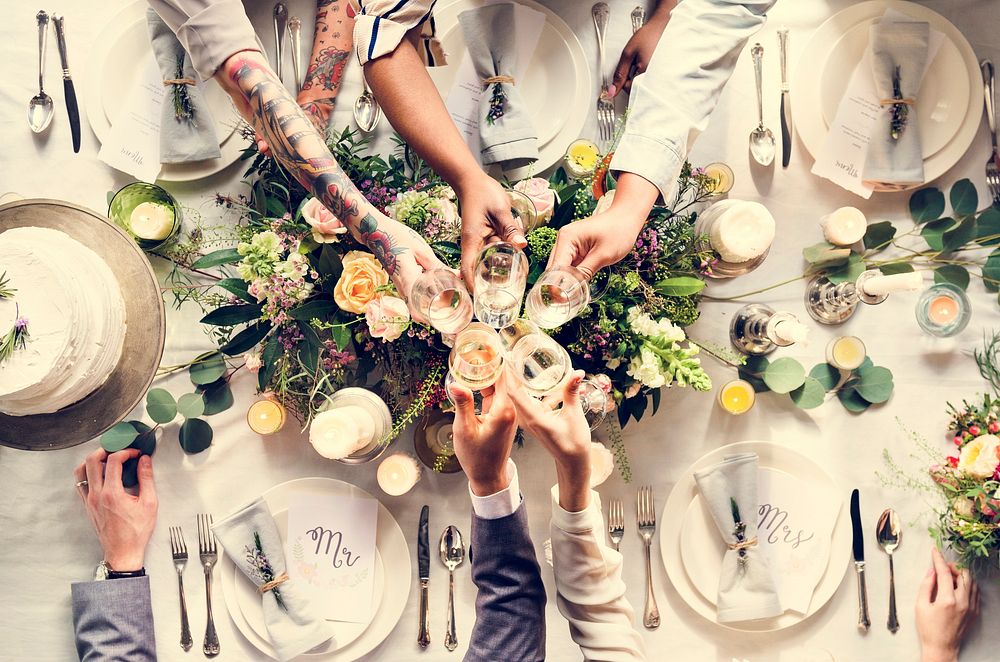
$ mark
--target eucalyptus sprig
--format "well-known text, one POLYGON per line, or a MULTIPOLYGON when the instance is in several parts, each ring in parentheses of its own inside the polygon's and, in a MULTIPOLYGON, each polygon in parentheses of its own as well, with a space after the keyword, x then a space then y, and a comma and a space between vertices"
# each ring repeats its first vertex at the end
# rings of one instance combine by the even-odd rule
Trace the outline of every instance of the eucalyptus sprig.
POLYGON ((984 331, 984 340, 982 348, 974 350, 973 354, 981 376, 990 383, 993 388, 994 392, 1000 394, 1000 332, 994 330, 992 336, 988 337, 984 331))

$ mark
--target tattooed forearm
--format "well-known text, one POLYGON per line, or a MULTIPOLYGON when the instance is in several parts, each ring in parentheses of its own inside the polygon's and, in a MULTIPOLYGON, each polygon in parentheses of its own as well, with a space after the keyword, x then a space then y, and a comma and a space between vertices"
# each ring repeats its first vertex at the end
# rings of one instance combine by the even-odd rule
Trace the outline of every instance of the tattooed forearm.
POLYGON ((369 213, 360 223, 361 234, 360 239, 372 252, 381 263, 389 276, 392 277, 396 272, 398 267, 397 256, 407 250, 403 247, 396 246, 392 238, 387 234, 379 229, 376 221, 369 213))

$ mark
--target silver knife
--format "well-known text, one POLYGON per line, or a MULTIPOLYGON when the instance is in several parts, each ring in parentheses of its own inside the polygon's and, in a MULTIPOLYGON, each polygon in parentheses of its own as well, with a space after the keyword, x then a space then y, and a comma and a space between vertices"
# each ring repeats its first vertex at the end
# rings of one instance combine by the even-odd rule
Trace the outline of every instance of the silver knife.
POLYGON ((279 2, 274 5, 273 12, 273 23, 275 39, 275 72, 280 81, 283 77, 282 59, 284 48, 284 40, 287 27, 288 14, 286 5, 282 2, 279 2))
POLYGON ((421 511, 418 530, 418 572, 420 583, 419 624, 418 637, 417 641, 421 648, 426 648, 430 642, 428 618, 428 593, 430 558, 429 538, 428 527, 429 507, 425 504, 421 511))
POLYGON ((865 573, 864 546, 863 526, 861 520, 858 489, 853 489, 850 508, 853 532, 853 552, 855 568, 858 580, 859 602, 859 615, 858 628, 864 631, 868 631, 870 623, 865 573))
POLYGON ((79 111, 74 84, 69 71, 64 29, 64 17, 60 14, 54 14, 52 19, 56 33, 58 46, 61 62, 63 77, 65 99, 70 125, 74 153, 79 153, 81 142, 81 132, 79 111))
POLYGON ((793 129, 790 96, 790 90, 787 73, 787 49, 788 29, 783 27, 778 32, 781 78, 781 98, 780 102, 782 143, 782 167, 787 168, 789 164, 792 144, 793 129))

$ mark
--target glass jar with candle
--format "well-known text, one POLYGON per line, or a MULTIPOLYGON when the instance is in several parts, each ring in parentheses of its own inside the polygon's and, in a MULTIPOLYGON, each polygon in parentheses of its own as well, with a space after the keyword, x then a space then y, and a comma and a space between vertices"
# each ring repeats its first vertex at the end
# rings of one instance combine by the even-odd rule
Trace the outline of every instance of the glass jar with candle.
POLYGON ((435 408, 426 414, 418 423, 414 431, 413 442, 416 453, 422 464, 438 473, 454 473, 462 470, 454 450, 453 426, 454 420, 454 415, 435 408))
POLYGON ((917 303, 915 311, 918 324, 925 332, 938 337, 948 337, 956 335, 965 329, 971 318, 971 305, 964 291, 955 285, 948 283, 939 283, 927 288, 921 295, 917 303))
MULTIPOLYGON (((335 392, 321 408, 321 412, 336 412, 337 418, 342 424, 337 435, 357 437, 350 439, 339 438, 333 440, 337 445, 350 444, 356 449, 345 456, 333 458, 344 464, 359 464, 366 463, 378 458, 386 452, 388 444, 381 442, 393 427, 391 413, 384 401, 376 394, 369 390, 357 387, 348 387, 335 392)), ((314 446, 318 442, 311 438, 314 446)))
POLYGON ((599 147, 591 141, 584 139, 577 139, 570 144, 564 157, 564 164, 567 174, 574 179, 581 179, 591 176, 595 172, 601 156, 599 147))
POLYGON ((711 193, 713 197, 722 196, 730 192, 734 184, 734 174, 731 168, 727 164, 720 162, 715 162, 709 164, 703 168, 704 174, 713 180, 713 185, 711 189, 711 193))
POLYGON ((124 187, 117 192, 109 205, 108 216, 114 223, 132 237, 143 250, 148 251, 155 250, 168 242, 179 232, 182 221, 181 207, 167 191, 156 185, 142 182, 135 182, 124 187))
POLYGON ((247 414, 247 422, 250 428, 258 434, 265 436, 276 433, 282 429, 286 420, 286 412, 284 406, 271 394, 265 394, 263 398, 253 403, 250 407, 247 414))
POLYGON ((400 496, 410 491, 421 478, 421 469, 416 459, 407 453, 398 452, 390 455, 382 460, 377 470, 377 481, 381 489, 390 496, 400 496))
POLYGON ((826 359, 829 364, 840 370, 845 371, 855 370, 863 364, 867 355, 864 343, 858 338, 854 336, 843 336, 832 339, 828 344, 826 351, 826 359))
POLYGON ((747 381, 741 379, 737 379, 727 383, 720 388, 718 395, 718 403, 721 408, 728 413, 735 415, 741 415, 749 411, 755 405, 755 392, 753 386, 747 381))
POLYGON ((764 206, 756 202, 731 199, 725 199, 714 203, 699 216, 695 225, 695 234, 706 236, 710 247, 719 257, 706 275, 713 278, 731 278, 749 273, 761 265, 769 253, 776 229, 774 218, 764 206))

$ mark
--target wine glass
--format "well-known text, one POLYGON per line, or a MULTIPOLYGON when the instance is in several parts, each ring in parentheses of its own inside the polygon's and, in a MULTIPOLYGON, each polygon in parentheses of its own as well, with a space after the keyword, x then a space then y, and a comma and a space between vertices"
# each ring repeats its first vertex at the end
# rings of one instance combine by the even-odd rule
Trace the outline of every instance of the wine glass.
POLYGON ((528 318, 543 329, 555 329, 577 316, 591 302, 591 294, 588 279, 582 271, 574 267, 558 267, 544 271, 527 296, 525 307, 528 318))
MULTIPOLYGON (((458 384, 470 390, 476 396, 478 392, 493 385, 501 375, 504 364, 504 354, 502 341, 496 330, 481 322, 473 322, 460 331, 455 338, 453 346, 448 358, 449 370, 445 384, 447 394, 450 401, 455 404, 451 389, 452 384, 458 384)), ((477 398, 476 409, 479 414, 481 401, 477 398)))
POLYGON ((480 254, 476 266, 474 281, 474 306, 477 319, 497 329, 507 326, 518 317, 526 285, 528 269, 528 260, 521 250, 506 242, 498 242, 485 247, 480 254))
POLYGON ((423 273, 415 282, 412 288, 410 297, 413 310, 423 317, 425 321, 444 335, 455 335, 470 324, 473 314, 473 305, 472 300, 462 280, 453 272, 447 269, 434 269, 423 273))
POLYGON ((536 207, 531 199, 525 194, 519 191, 511 189, 507 191, 510 201, 512 215, 521 222, 523 231, 527 233, 536 228, 539 224, 539 218, 536 207))

